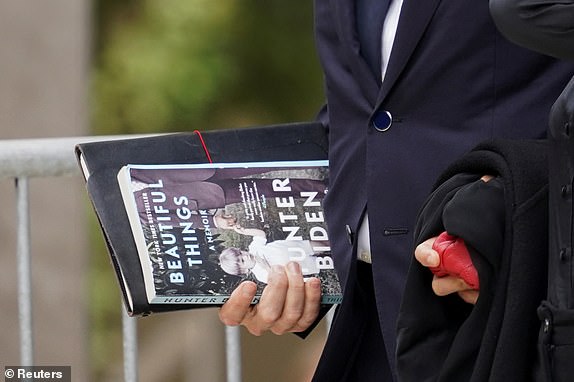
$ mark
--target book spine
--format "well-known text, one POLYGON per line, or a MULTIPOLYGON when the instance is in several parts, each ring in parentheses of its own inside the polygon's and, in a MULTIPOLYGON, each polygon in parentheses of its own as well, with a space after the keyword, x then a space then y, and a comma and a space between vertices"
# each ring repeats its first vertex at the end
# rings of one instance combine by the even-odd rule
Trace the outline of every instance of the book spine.
MULTIPOLYGON (((157 296, 152 299, 151 303, 156 304, 188 304, 215 305, 215 306, 224 304, 229 298, 229 296, 212 296, 199 295, 195 296, 157 296)), ((323 295, 321 299, 321 304, 338 304, 342 302, 342 295, 323 295)), ((256 296, 252 302, 252 304, 258 303, 260 299, 260 296, 256 296)))

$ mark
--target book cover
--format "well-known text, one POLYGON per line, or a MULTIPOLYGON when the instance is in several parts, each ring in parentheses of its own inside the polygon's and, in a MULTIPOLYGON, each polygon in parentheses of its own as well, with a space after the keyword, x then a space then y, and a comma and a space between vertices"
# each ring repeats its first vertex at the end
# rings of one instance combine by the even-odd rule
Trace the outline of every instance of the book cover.
POLYGON ((251 280, 259 284, 255 304, 267 281, 267 276, 272 266, 294 261, 299 262, 304 277, 319 277, 322 285, 322 304, 338 304, 342 298, 340 287, 330 254, 330 247, 323 211, 323 200, 328 190, 328 165, 326 160, 314 161, 297 161, 172 165, 127 165, 118 172, 118 182, 136 245, 144 280, 147 299, 150 304, 223 304, 235 287, 244 280, 251 280))
POLYGON ((86 182, 86 190, 100 227, 109 257, 110 263, 115 273, 127 313, 132 316, 144 316, 154 313, 167 312, 215 306, 212 304, 178 304, 150 303, 147 299, 143 274, 136 246, 117 179, 118 172, 125 166, 131 163, 154 165, 189 164, 199 164, 212 162, 223 163, 306 160, 326 160, 328 153, 328 137, 326 128, 319 122, 299 122, 285 124, 204 131, 201 135, 196 132, 186 132, 146 136, 122 137, 80 143, 74 148, 77 160, 86 182))

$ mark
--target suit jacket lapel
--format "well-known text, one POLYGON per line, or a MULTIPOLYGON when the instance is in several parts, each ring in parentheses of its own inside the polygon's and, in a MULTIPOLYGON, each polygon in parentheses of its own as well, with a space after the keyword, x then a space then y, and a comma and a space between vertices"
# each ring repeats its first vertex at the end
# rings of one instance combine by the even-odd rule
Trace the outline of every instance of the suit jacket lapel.
POLYGON ((387 71, 378 98, 378 105, 382 102, 394 85, 397 79, 405 67, 431 19, 434 12, 441 0, 428 0, 420 1, 404 0, 402 7, 400 19, 397 29, 393 50, 387 67, 387 71))
POLYGON ((355 10, 355 0, 330 0, 336 16, 337 28, 342 43, 348 53, 349 65, 355 77, 368 98, 380 104, 389 92, 407 63, 428 25, 436 8, 441 0, 428 0, 422 1, 404 0, 402 7, 401 16, 398 26, 393 51, 388 64, 385 79, 381 85, 367 63, 360 54, 360 46, 356 27, 355 10))
POLYGON ((365 60, 360 53, 360 47, 356 25, 355 10, 355 0, 331 0, 331 4, 335 12, 337 20, 337 29, 342 43, 348 53, 349 66, 354 76, 363 90, 374 104, 381 85, 365 60))

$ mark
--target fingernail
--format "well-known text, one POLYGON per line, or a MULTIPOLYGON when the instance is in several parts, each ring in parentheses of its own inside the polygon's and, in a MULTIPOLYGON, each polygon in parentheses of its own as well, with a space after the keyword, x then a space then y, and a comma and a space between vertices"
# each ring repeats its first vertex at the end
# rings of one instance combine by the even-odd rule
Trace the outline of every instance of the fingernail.
POLYGON ((430 266, 435 267, 440 265, 440 259, 438 255, 434 253, 429 253, 427 257, 427 261, 430 266))
POLYGON ((296 262, 290 262, 287 264, 287 268, 290 274, 297 275, 301 274, 301 272, 299 264, 296 262))
POLYGON ((307 281, 312 288, 315 289, 319 289, 321 285, 321 283, 319 279, 315 277, 312 277, 307 281))
POLYGON ((241 287, 241 292, 244 297, 250 297, 254 294, 256 287, 253 283, 247 282, 245 283, 243 283, 241 287))
POLYGON ((278 265, 273 265, 271 268, 272 272, 276 274, 280 274, 284 273, 284 268, 282 266, 278 265))

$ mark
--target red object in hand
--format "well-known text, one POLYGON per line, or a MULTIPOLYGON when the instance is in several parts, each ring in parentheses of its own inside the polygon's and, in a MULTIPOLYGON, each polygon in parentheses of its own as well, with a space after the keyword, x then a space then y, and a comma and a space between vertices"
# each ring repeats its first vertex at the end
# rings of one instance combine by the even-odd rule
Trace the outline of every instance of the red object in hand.
POLYGON ((440 260, 440 265, 436 267, 431 267, 430 270, 436 275, 440 277, 449 275, 463 279, 472 289, 479 290, 479 280, 478 273, 472 262, 470 255, 463 239, 450 235, 446 232, 442 232, 435 241, 432 247, 439 254, 440 260))

